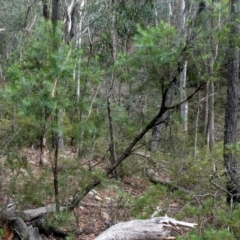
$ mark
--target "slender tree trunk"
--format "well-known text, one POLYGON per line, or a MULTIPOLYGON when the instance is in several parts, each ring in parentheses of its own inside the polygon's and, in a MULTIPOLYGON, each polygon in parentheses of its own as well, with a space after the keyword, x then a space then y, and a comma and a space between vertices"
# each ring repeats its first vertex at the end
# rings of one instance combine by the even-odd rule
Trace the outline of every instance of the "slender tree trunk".
MULTIPOLYGON (((181 97, 181 101, 183 101, 186 97, 186 82, 187 64, 187 60, 184 64, 184 68, 182 74, 181 72, 180 81, 181 97)), ((181 105, 181 116, 183 123, 182 122, 182 127, 183 131, 187 132, 188 128, 188 103, 186 102, 181 105)))
POLYGON ((50 120, 50 115, 47 110, 46 108, 43 112, 42 119, 42 126, 40 140, 40 159, 39 164, 42 165, 43 165, 47 163, 47 134, 48 124, 50 120))
MULTIPOLYGON (((209 81, 206 85, 205 91, 204 118, 204 125, 203 129, 204 129, 205 142, 207 150, 208 150, 212 151, 215 141, 214 132, 215 126, 214 111, 215 95, 214 97, 215 92, 214 87, 214 83, 213 81, 209 81)), ((215 60, 214 62, 212 58, 209 63, 208 61, 207 64, 206 71, 208 74, 208 75, 210 79, 213 75, 213 67, 215 60)))
POLYGON ((206 142, 208 142, 207 137, 208 134, 207 133, 208 118, 209 114, 208 116, 209 109, 208 111, 209 105, 209 100, 208 96, 209 92, 209 82, 207 82, 205 86, 204 93, 203 109, 202 114, 203 118, 202 121, 203 119, 203 124, 201 129, 204 137, 206 138, 206 142))
MULTIPOLYGON (((77 85, 76 94, 77 106, 77 113, 79 124, 79 131, 76 143, 77 147, 77 152, 79 157, 82 157, 82 109, 80 108, 81 90, 81 57, 79 56, 76 60, 76 64, 74 73, 74 77, 76 81, 77 85)), ((78 25, 78 33, 82 34, 82 23, 83 21, 82 12, 80 8, 80 19, 78 25)), ((76 42, 76 46, 77 50, 81 49, 82 43, 82 38, 80 34, 76 42)), ((82 5, 81 6, 82 8, 82 5)))
MULTIPOLYGON (((116 161, 117 157, 116 153, 115 140, 113 123, 111 111, 110 99, 113 94, 113 89, 115 81, 115 72, 114 68, 111 76, 109 92, 107 98, 107 106, 109 122, 110 142, 110 150, 112 162, 112 165, 114 165, 116 161)), ((109 8, 109 14, 110 30, 112 41, 112 52, 113 66, 114 66, 117 59, 117 36, 115 27, 115 23, 116 19, 115 18, 115 0, 112 0, 109 8)), ((118 174, 117 170, 116 170, 113 172, 116 179, 119 177, 118 174)))
POLYGON ((40 138, 40 160, 39 164, 42 165, 46 164, 47 163, 46 150, 46 133, 44 133, 40 138))
POLYGON ((226 111, 225 115, 224 148, 224 165, 226 169, 229 179, 227 183, 227 189, 229 192, 227 199, 228 203, 240 202, 240 173, 239 164, 237 160, 236 153, 236 146, 237 124, 238 103, 239 93, 239 50, 236 44, 236 37, 238 33, 238 21, 237 21, 239 10, 239 0, 230 0, 230 17, 231 15, 230 28, 229 43, 228 56, 229 60, 228 67, 228 75, 227 98, 226 111))
POLYGON ((130 81, 129 86, 129 91, 128 98, 127 102, 128 100, 127 105, 127 112, 129 117, 130 117, 132 110, 132 84, 130 81))
POLYGON ((57 22, 59 18, 60 1, 61 0, 52 0, 52 21, 54 28, 57 26, 57 22))
POLYGON ((198 104, 196 116, 195 122, 195 126, 194 141, 194 147, 193 158, 195 159, 197 158, 198 148, 198 137, 199 121, 200 105, 201 104, 200 97, 200 93, 198 93, 198 104))
MULTIPOLYGON (((53 173, 54 183, 55 200, 56 208, 56 212, 59 212, 60 208, 59 193, 59 185, 58 168, 59 150, 59 134, 58 132, 54 134, 55 136, 54 135, 55 144, 54 161, 53 173)), ((56 114, 55 119, 57 126, 59 122, 59 111, 60 110, 56 109, 56 114)))
MULTIPOLYGON (((47 148, 47 127, 49 119, 49 117, 50 117, 48 112, 46 108, 43 112, 42 121, 42 131, 39 141, 40 139, 40 159, 39 164, 42 165, 46 164, 47 162, 47 152, 46 154, 47 148)), ((47 21, 50 19, 50 11, 49 0, 42 0, 43 4, 43 16, 46 22, 47 21)))
POLYGON ((49 0, 43 0, 43 14, 44 18, 46 21, 50 19, 50 13, 49 4, 49 0))
POLYGON ((214 93, 214 82, 210 82, 209 85, 209 104, 208 121, 208 128, 207 133, 208 131, 207 137, 208 141, 207 145, 208 145, 210 151, 212 151, 214 146, 215 140, 214 127, 215 129, 214 110, 214 104, 215 100, 214 93))
MULTIPOLYGON (((59 141, 60 137, 59 135, 59 131, 58 131, 54 134, 55 146, 54 161, 53 172, 54 190, 56 209, 56 211, 59 212, 59 205, 60 207, 59 198, 59 178, 58 174, 59 146, 59 141)), ((58 45, 58 40, 56 36, 56 30, 58 22, 59 16, 60 0, 52 0, 52 14, 53 34, 53 46, 54 52, 57 52, 59 46, 58 45)), ((54 122, 55 120, 55 127, 59 128, 59 106, 56 107, 54 122)), ((52 98, 57 97, 58 97, 58 91, 57 93, 56 88, 58 81, 57 77, 54 81, 52 92, 52 98), (56 95, 54 94, 56 91, 56 95)), ((55 67, 57 67, 56 65, 55 63, 55 67)))
MULTIPOLYGON (((75 1, 76 0, 72 0, 70 4, 67 4, 66 0, 65 3, 65 7, 66 17, 65 21, 66 23, 65 36, 65 40, 68 44, 72 40, 75 35, 75 26, 76 20, 77 8, 79 4, 79 0, 76 1, 76 4, 75 1)), ((84 6, 84 0, 83 0, 81 4, 81 5, 83 4, 84 6)))
MULTIPOLYGON (((152 152, 155 152, 157 149, 158 144, 160 139, 163 128, 167 121, 169 116, 171 114, 169 110, 168 110, 164 112, 156 122, 155 126, 153 127, 151 140, 150 141, 150 149, 148 149, 152 152)), ((175 93, 174 85, 169 88, 169 89, 166 96, 165 103, 167 107, 172 105, 171 104, 173 99, 174 91, 175 93)))
POLYGON ((14 135, 16 128, 16 107, 14 104, 13 108, 12 117, 12 132, 14 135))
MULTIPOLYGON (((181 101, 183 101, 186 97, 186 87, 187 69, 187 61, 185 61, 183 70, 180 76, 180 83, 181 97, 181 101)), ((183 123, 182 122, 182 127, 183 131, 187 132, 188 128, 188 104, 189 103, 185 102, 181 105, 181 116, 183 123)), ((180 30, 182 35, 185 36, 186 34, 186 5, 185 0, 181 0, 181 21, 180 30)))
MULTIPOLYGON (((114 165, 116 161, 117 157, 116 155, 115 138, 114 133, 113 122, 111 110, 110 96, 108 96, 107 101, 107 106, 108 114, 109 124, 110 140, 110 144, 109 149, 110 149, 112 165, 114 165)), ((115 178, 117 179, 119 178, 117 170, 115 170, 114 173, 115 178)))

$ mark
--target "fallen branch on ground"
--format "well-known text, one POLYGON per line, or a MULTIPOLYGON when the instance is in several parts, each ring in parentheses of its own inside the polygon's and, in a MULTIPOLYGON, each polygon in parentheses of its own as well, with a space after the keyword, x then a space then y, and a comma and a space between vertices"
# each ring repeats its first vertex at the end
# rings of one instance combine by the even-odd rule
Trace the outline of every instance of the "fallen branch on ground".
POLYGON ((158 179, 156 173, 151 169, 146 169, 145 171, 147 178, 148 176, 149 181, 155 184, 160 184, 166 186, 172 191, 178 191, 182 192, 186 194, 191 194, 189 193, 191 192, 186 189, 182 187, 172 183, 173 182, 164 181, 160 181, 162 180, 158 179))
MULTIPOLYGON (((47 236, 51 235, 59 237, 64 238, 70 233, 56 229, 51 228, 45 229, 44 225, 48 214, 57 212, 55 206, 51 205, 51 206, 42 207, 40 208, 27 210, 23 211, 16 210, 8 210, 4 209, 0 210, 0 221, 4 226, 8 226, 11 234, 14 234, 15 239, 41 240, 42 238, 40 234, 42 233, 47 236)), ((63 211, 65 208, 61 207, 59 211, 63 211)))
POLYGON ((184 227, 193 228, 198 224, 194 223, 190 223, 182 221, 178 221, 172 218, 166 217, 159 217, 146 220, 134 220, 127 222, 119 223, 111 227, 98 236, 95 240, 144 240, 146 239, 151 240, 160 239, 158 240, 171 239, 176 239, 172 236, 171 232, 175 230, 179 233, 180 227, 184 227))

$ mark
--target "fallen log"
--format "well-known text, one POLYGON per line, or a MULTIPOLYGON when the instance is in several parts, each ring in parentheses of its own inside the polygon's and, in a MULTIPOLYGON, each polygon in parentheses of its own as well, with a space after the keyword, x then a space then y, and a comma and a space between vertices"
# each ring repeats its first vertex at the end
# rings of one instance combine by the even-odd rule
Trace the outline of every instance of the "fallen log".
POLYGON ((116 224, 111 227, 94 239, 97 240, 146 240, 146 239, 150 240, 154 240, 159 239, 159 240, 170 239, 175 239, 175 237, 170 233, 174 230, 179 230, 179 227, 184 227, 193 228, 198 224, 194 223, 190 223, 182 221, 178 221, 174 219, 167 216, 162 217, 158 217, 146 220, 134 220, 126 222, 116 224))
POLYGON ((150 182, 151 182, 156 185, 156 184, 160 184, 165 186, 169 188, 172 191, 179 191, 185 194, 189 195, 190 193, 191 192, 186 189, 178 185, 174 184, 171 182, 165 181, 161 181, 163 180, 158 179, 157 174, 153 171, 155 170, 149 169, 145 169, 145 173, 150 182))
MULTIPOLYGON (((69 233, 51 228, 45 229, 44 225, 46 218, 48 214, 56 212, 55 206, 51 205, 53 206, 48 206, 39 208, 22 211, 16 210, 8 210, 4 209, 0 210, 0 220, 1 224, 9 226, 9 228, 16 238, 17 239, 38 240, 42 240, 41 234, 46 236, 51 235, 59 236, 63 238, 67 236, 69 233)), ((59 210, 64 210, 64 207, 59 210)))
MULTIPOLYGON (((31 221, 48 213, 55 212, 56 212, 55 206, 53 205, 49 205, 49 206, 37 208, 38 209, 32 209, 20 211, 21 210, 6 210, 4 209, 0 210, 0 219, 13 220, 13 218, 19 217, 23 219, 25 221, 31 221)), ((63 206, 60 210, 61 211, 65 210, 64 209, 63 206)))

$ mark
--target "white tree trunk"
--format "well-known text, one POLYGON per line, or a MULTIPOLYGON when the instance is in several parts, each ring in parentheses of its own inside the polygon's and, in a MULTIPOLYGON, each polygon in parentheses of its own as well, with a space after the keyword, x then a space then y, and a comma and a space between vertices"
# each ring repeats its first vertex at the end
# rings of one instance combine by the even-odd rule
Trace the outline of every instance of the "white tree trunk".
MULTIPOLYGON (((183 70, 180 77, 180 81, 181 97, 181 101, 185 101, 183 100, 186 99, 186 86, 187 68, 187 61, 185 61, 183 70)), ((181 18, 180 24, 181 22, 180 29, 181 33, 184 37, 185 36, 186 28, 186 5, 185 0, 181 0, 181 14, 180 18, 181 18)), ((184 102, 181 106, 181 117, 183 122, 182 127, 183 131, 187 131, 188 129, 188 102, 184 102)))
MULTIPOLYGON (((184 67, 180 77, 180 81, 181 97, 181 101, 184 101, 186 98, 186 93, 185 88, 186 90, 186 85, 187 67, 187 60, 184 64, 184 67)), ((188 102, 183 102, 185 103, 181 104, 181 116, 183 123, 182 122, 182 127, 183 131, 187 131, 188 129, 188 102)))
MULTIPOLYGON (((82 1, 80 5, 79 13, 80 15, 80 19, 78 25, 78 32, 79 36, 77 36, 76 46, 78 50, 79 48, 80 50, 82 43, 82 36, 81 38, 82 30, 82 25, 84 20, 83 11, 85 4, 85 0, 82 0, 82 1)), ((81 63, 80 56, 79 58, 76 62, 76 69, 74 74, 75 78, 77 81, 77 89, 76 96, 77 94, 77 99, 78 103, 80 99, 80 95, 81 77, 81 73, 80 69, 81 63)))

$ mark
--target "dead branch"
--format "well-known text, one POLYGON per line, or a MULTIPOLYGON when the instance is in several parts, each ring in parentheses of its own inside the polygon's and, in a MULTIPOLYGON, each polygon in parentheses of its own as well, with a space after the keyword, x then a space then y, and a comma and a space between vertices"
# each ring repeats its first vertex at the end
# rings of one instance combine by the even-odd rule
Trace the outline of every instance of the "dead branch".
POLYGON ((182 227, 194 228, 198 224, 194 223, 190 223, 182 221, 178 221, 174 219, 167 216, 159 217, 146 220, 134 220, 117 224, 111 227, 98 236, 95 240, 146 240, 144 239, 153 240, 158 239, 162 240, 167 239, 176 239, 172 236, 171 232, 175 230, 175 231, 182 227))
MULTIPOLYGON (((46 230, 44 224, 47 217, 47 214, 56 212, 56 208, 53 204, 52 206, 48 206, 35 209, 31 209, 23 211, 16 210, 10 210, 2 209, 0 212, 0 220, 3 224, 4 223, 10 227, 16 238, 17 239, 39 240, 43 240, 40 234, 40 231, 47 233, 47 235, 51 234, 57 236, 65 237, 69 234, 68 233, 64 231, 53 229, 53 228, 46 230)), ((59 211, 63 211, 65 208, 61 207, 59 211)))
POLYGON ((171 182, 167 181, 163 181, 157 178, 157 176, 155 172, 151 169, 146 169, 145 171, 147 178, 148 176, 149 181, 150 181, 155 184, 160 184, 166 186, 172 191, 179 191, 189 195, 190 193, 191 192, 186 189, 171 182))

